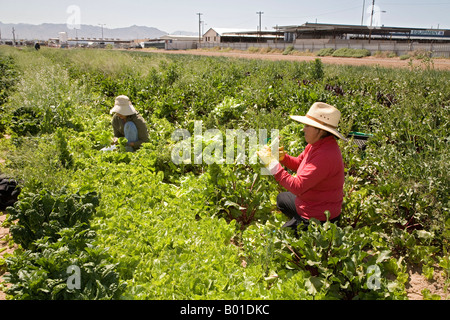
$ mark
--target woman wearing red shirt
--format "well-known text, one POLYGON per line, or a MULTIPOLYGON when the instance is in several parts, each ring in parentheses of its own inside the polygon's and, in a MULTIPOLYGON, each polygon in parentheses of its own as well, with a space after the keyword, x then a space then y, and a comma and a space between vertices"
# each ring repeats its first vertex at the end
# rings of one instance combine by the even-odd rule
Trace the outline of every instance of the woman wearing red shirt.
POLYGON ((325 211, 330 211, 330 222, 337 221, 341 213, 343 198, 344 174, 344 166, 342 156, 335 137, 346 140, 337 130, 341 114, 334 106, 319 102, 314 104, 305 116, 291 116, 291 119, 305 124, 304 130, 305 139, 308 144, 303 152, 296 158, 285 153, 281 147, 278 160, 271 154, 271 150, 267 148, 258 153, 261 159, 269 169, 275 179, 289 192, 283 192, 277 196, 277 208, 291 219, 282 227, 291 227, 295 229, 302 223, 307 226, 311 217, 321 221, 326 221, 325 211), (295 177, 288 173, 281 165, 295 172, 295 177))

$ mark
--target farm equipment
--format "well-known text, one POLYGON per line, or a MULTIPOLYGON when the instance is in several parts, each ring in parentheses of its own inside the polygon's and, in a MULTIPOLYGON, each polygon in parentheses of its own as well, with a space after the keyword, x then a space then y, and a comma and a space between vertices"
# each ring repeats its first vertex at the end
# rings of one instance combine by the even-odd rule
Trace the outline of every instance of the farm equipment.
POLYGON ((347 137, 348 139, 353 141, 358 147, 361 151, 364 151, 366 147, 367 141, 374 135, 370 134, 363 133, 357 132, 350 132, 347 137))

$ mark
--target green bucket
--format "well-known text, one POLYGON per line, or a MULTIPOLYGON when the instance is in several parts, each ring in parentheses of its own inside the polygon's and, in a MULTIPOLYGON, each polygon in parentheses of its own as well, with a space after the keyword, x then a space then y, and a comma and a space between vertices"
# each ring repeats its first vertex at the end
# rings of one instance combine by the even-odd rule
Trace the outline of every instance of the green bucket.
POLYGON ((347 139, 351 140, 362 150, 364 150, 366 146, 367 142, 373 135, 359 132, 351 132, 347 135, 347 139))

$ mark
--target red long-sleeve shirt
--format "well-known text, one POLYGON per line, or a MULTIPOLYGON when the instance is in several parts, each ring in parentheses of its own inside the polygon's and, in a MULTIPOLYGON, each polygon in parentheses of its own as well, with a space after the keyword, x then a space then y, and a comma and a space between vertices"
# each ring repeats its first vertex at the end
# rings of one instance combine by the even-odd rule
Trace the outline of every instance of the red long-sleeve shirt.
POLYGON ((327 209, 330 213, 330 219, 340 216, 343 199, 344 171, 344 166, 342 156, 337 142, 333 136, 329 136, 320 140, 313 144, 308 144, 303 152, 297 157, 286 155, 281 164, 297 173, 296 176, 291 175, 279 164, 273 168, 272 172, 276 180, 286 189, 296 196, 295 202, 298 214, 306 219, 315 218, 321 221, 325 221, 326 217, 324 213, 327 209))

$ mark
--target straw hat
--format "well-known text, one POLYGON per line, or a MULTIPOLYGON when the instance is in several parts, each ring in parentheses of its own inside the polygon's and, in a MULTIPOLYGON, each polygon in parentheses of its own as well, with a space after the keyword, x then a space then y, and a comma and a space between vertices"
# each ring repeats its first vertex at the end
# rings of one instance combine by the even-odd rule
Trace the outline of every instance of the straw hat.
POLYGON ((345 137, 336 130, 338 126, 341 114, 340 111, 333 106, 320 102, 315 102, 311 107, 306 116, 290 116, 290 118, 294 120, 302 123, 308 125, 321 129, 331 133, 341 139, 346 141, 345 137))
POLYGON ((137 113, 136 110, 131 103, 130 99, 126 96, 122 95, 116 98, 115 102, 115 106, 110 110, 110 114, 117 113, 118 113, 125 116, 129 116, 137 113))

